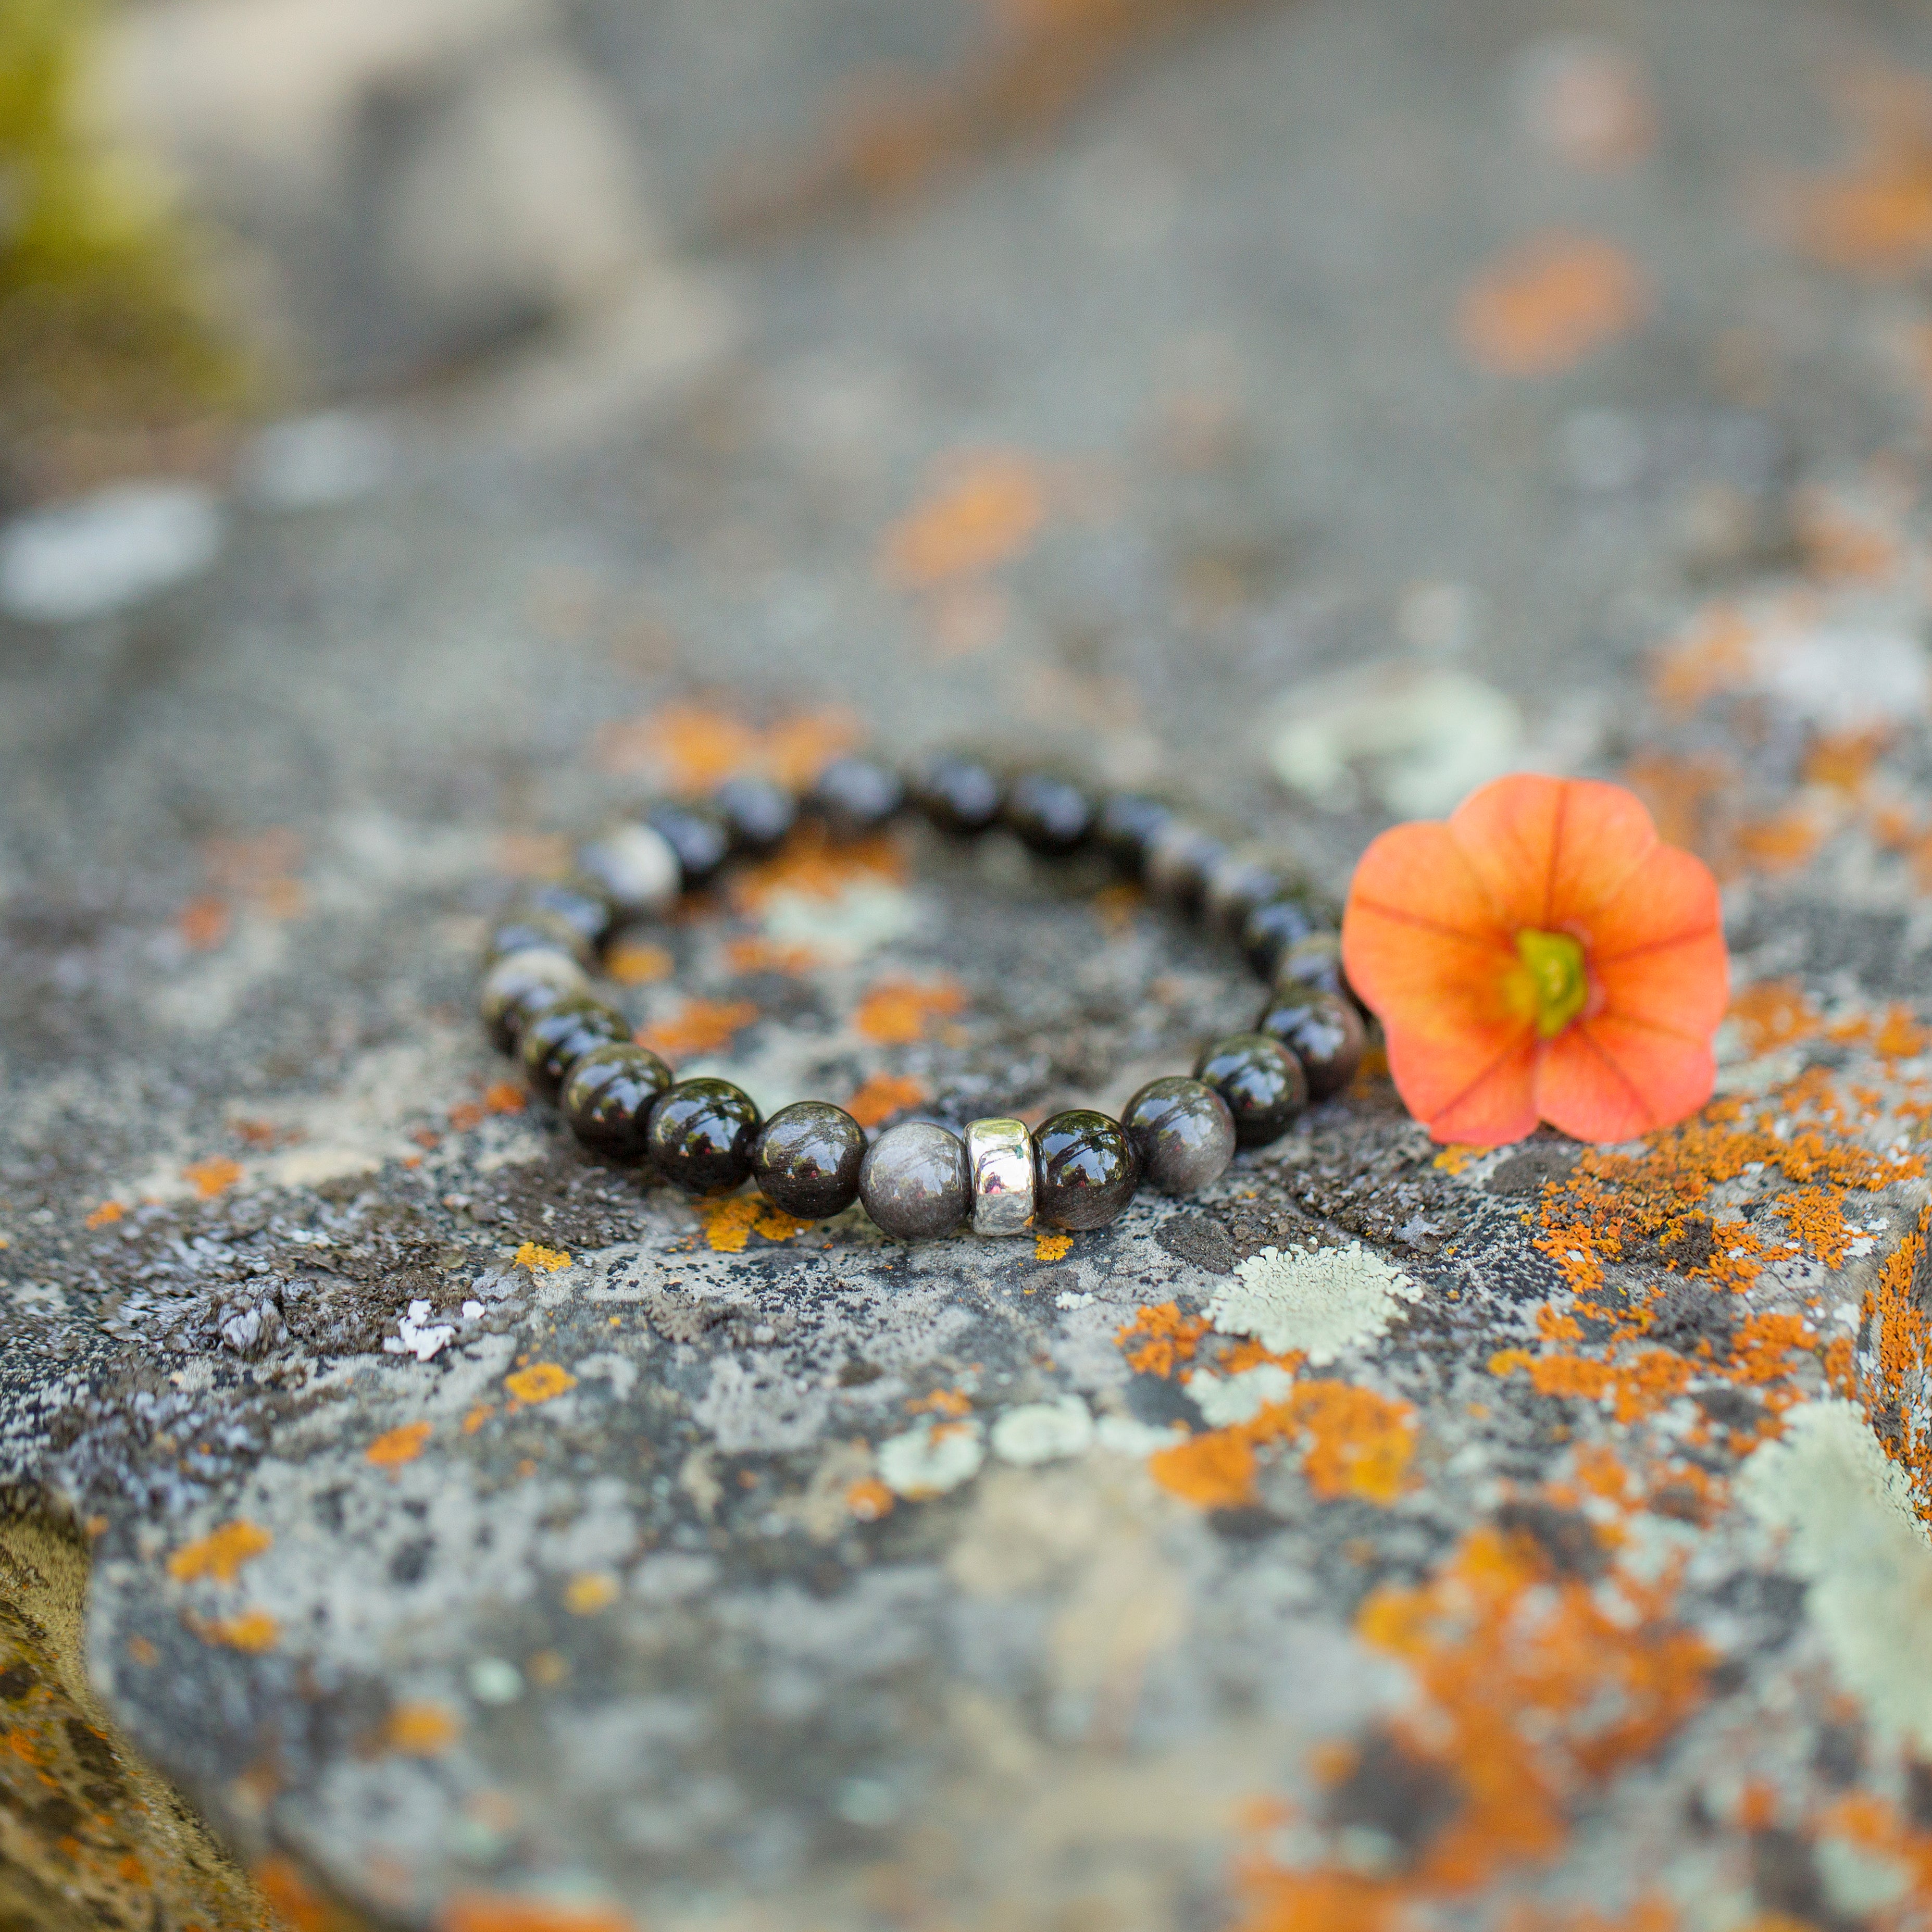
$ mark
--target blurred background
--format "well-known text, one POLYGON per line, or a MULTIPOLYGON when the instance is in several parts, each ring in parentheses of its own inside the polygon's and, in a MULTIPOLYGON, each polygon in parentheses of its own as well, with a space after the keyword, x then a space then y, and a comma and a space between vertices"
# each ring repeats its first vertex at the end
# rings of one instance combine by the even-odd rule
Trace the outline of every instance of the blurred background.
POLYGON ((1814 737, 1870 735, 1923 703, 1919 646, 1900 611, 1922 451, 1932 238, 1932 43, 1918 9, 1862 4, 1168 0, 0 0, 0 662, 14 772, 0 884, 179 830, 190 842, 356 806, 532 823, 586 804, 574 770, 681 777, 655 718, 669 704, 731 718, 842 707, 850 732, 918 741, 948 727, 1069 744, 1120 778, 1198 764, 1207 790, 1312 808, 1332 868, 1382 814, 1435 811, 1511 765, 1633 770, 1677 830, 1732 869, 1820 850, 1840 827, 1826 797, 1786 826, 1814 737), (1759 612, 1714 680, 1710 611, 1805 584, 1858 595, 1826 617, 1759 612), (1738 702, 1772 709, 1762 766, 1720 748, 1738 702), (1660 721, 1630 708, 1688 650, 1660 721), (1684 723, 1714 694, 1719 730, 1684 723), (99 755, 106 790, 70 782, 99 755))

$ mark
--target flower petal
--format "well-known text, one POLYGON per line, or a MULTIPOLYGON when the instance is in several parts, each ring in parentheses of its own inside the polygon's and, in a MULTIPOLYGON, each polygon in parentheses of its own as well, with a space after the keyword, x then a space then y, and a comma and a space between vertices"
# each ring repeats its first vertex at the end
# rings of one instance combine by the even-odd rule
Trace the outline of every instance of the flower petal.
POLYGON ((1658 846, 1645 859, 1620 893, 1596 914, 1591 931, 1591 964, 1610 1010, 1648 1019, 1688 1034, 1708 1036, 1721 1020, 1728 1002, 1728 967, 1719 889, 1708 868, 1694 856, 1674 848, 1658 846))
POLYGON ((1387 1024, 1417 1028, 1434 1036, 1501 1020, 1501 976, 1516 960, 1509 935, 1498 924, 1473 872, 1446 825, 1429 821, 1401 826, 1380 835, 1367 848, 1352 881, 1342 927, 1342 964, 1351 986, 1387 1024))
POLYGON ((1534 1094, 1537 1052, 1534 1028, 1518 1021, 1508 1028, 1494 1027, 1430 1039, 1398 1028, 1388 1030, 1386 1039, 1391 1076, 1406 1105, 1437 1142, 1492 1147, 1521 1138, 1534 1130, 1538 1119, 1534 1094))
POLYGON ((1642 802, 1624 788, 1603 782, 1521 774, 1496 781, 1477 790, 1452 815, 1448 826, 1489 899, 1509 928, 1587 931, 1598 908, 1622 892, 1634 870, 1658 844, 1654 826, 1642 802))
POLYGON ((1714 1085, 1715 1063, 1708 1042, 1607 1012, 1576 1023, 1550 1044, 1540 1058, 1534 1082, 1534 1105, 1543 1118, 1577 1139, 1598 1142, 1628 1140, 1684 1118, 1708 1101, 1714 1085))

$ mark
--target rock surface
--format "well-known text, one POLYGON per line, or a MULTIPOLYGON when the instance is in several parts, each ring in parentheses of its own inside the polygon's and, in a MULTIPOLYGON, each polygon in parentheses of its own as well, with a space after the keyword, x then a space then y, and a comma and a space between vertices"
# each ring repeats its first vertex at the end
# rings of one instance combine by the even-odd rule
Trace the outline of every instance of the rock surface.
MULTIPOLYGON (((1924 483, 1922 27, 1770 0, 1596 8, 1591 39, 1550 38, 1542 9, 1321 0, 1220 21, 1061 129, 898 215, 733 261, 745 343, 641 422, 570 421, 544 450, 411 435, 410 464, 298 512, 242 502, 206 574, 101 620, 7 629, 0 660, 0 1479, 86 1527, 94 1552, 88 1649, 106 1710, 310 1924, 340 1899, 371 1922, 453 1932, 870 1926, 1319 1928, 1516 1923, 1574 1928, 1920 1923, 1932 1894, 1932 1464, 1925 1451, 1925 883, 1932 847, 1924 483), (1434 810, 1499 762, 1621 774, 1723 872, 1739 992, 1713 1108, 1640 1148, 1435 1149, 1370 1074, 1194 1202, 1145 1198, 1098 1233, 901 1247, 853 1217, 806 1230, 742 1196, 700 1211, 579 1157, 490 1054, 470 1008, 487 914, 616 808, 748 766, 798 771, 858 734, 894 750, 963 736, 1073 754, 1111 778, 1167 776, 1294 846, 1334 887, 1387 809, 1434 810)), ((788 854, 619 956, 627 1008, 678 1070, 728 1072, 769 1108, 808 1094, 947 1118, 1120 1101, 1256 1006, 1240 962, 1084 874, 904 842, 788 854)), ((82 1814, 36 1856, 99 1864, 112 1821, 82 1814)))

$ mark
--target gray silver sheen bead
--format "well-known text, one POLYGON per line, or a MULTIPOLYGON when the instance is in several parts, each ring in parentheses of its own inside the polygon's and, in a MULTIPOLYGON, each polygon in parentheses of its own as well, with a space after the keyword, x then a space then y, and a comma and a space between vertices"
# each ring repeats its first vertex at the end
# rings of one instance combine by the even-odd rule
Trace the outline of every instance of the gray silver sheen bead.
POLYGON ((902 1238, 931 1238, 950 1234, 965 1217, 972 1200, 966 1150, 958 1137, 937 1124, 908 1121, 885 1130, 866 1154, 860 1173, 860 1198, 868 1214, 885 1233, 902 1238))

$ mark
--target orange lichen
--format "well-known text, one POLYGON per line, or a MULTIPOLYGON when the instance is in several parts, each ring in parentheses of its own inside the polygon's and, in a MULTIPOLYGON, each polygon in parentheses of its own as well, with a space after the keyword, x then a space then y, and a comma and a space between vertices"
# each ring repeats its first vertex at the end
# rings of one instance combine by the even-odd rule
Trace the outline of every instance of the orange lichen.
POLYGON ((1882 1264, 1876 1282, 1863 1297, 1860 1318, 1870 1330, 1874 1358, 1874 1386, 1859 1390, 1870 1421, 1887 1453, 1906 1474, 1920 1518, 1932 1524, 1932 1428, 1925 1420, 1928 1370, 1932 1368, 1932 1327, 1917 1288, 1932 1230, 1932 1204, 1922 1210, 1916 1226, 1882 1264))
POLYGON ((262 1609, 251 1609, 231 1618, 207 1619, 189 1616, 188 1624, 202 1640, 254 1654, 263 1654, 275 1647, 281 1633, 278 1621, 262 1609))
POLYGON ((704 1227, 706 1244, 714 1252, 736 1253, 743 1252, 753 1232, 772 1243, 789 1240, 812 1224, 777 1210, 760 1194, 750 1194, 697 1202, 693 1204, 704 1227))
POLYGON ((435 1919, 436 1932, 639 1932, 636 1922, 616 1907, 537 1898, 463 1892, 448 1898, 435 1919))
POLYGON ((867 991, 860 1004, 854 1021, 858 1031, 866 1038, 883 1044, 910 1044, 930 1036, 936 1021, 957 1014, 966 1004, 964 992, 956 983, 946 980, 923 983, 896 977, 878 982, 867 991))
POLYGON ((1863 795, 1874 766, 1896 734, 1887 728, 1871 728, 1857 730, 1823 734, 1814 740, 1806 754, 1802 776, 1805 782, 1837 790, 1855 798, 1863 795))
POLYGON ((434 1756, 447 1750, 462 1733, 462 1723, 458 1714, 445 1706, 428 1702, 403 1702, 392 1708, 384 1727, 384 1741, 390 1749, 411 1756, 434 1756))
POLYGON ((90 1230, 116 1222, 124 1217, 127 1210, 123 1203, 110 1198, 103 1202, 91 1211, 85 1219, 84 1226, 90 1230))
POLYGON ((1820 1036, 1825 1022, 1802 986, 1794 980, 1760 981, 1738 989, 1734 993, 1728 1016, 1741 1031, 1749 1052, 1755 1057, 1820 1036))
POLYGON ((1317 1498, 1328 1502, 1348 1496, 1386 1506, 1404 1491, 1415 1440, 1415 1413, 1408 1405, 1338 1381, 1321 1380, 1298 1384, 1283 1401, 1265 1405, 1248 1421, 1202 1432, 1150 1456, 1149 1469, 1156 1482, 1183 1498, 1207 1509, 1237 1507, 1254 1501, 1259 1446, 1278 1442, 1299 1443, 1303 1448, 1302 1472, 1317 1498))
POLYGON ((876 1522, 889 1513, 896 1500, 891 1489, 878 1478, 868 1477, 853 1484, 845 1492, 846 1508, 856 1520, 864 1522, 876 1522))
POLYGON ((563 1600, 566 1610, 573 1615, 586 1616, 598 1614, 616 1601, 621 1591, 617 1579, 607 1572, 584 1572, 573 1577, 566 1588, 563 1600))
POLYGON ((634 940, 621 940, 610 947, 604 957, 604 971, 617 984, 630 986, 656 983, 670 976, 675 964, 671 954, 662 946, 634 940))
POLYGON ((522 1112, 527 1104, 526 1094, 514 1082, 500 1080, 487 1088, 482 1096, 482 1106, 488 1113, 497 1115, 512 1114, 522 1112))
POLYGON ((1385 1747, 1452 1790, 1458 1801, 1416 1852, 1412 1867, 1401 1876, 1364 1877, 1339 1860, 1288 1869, 1257 1858, 1240 1874, 1246 1905, 1240 1932, 1393 1932, 1421 1909, 1466 1898, 1500 1875, 1544 1865, 1564 1850, 1573 1813, 1606 1778, 1651 1756, 1698 1707, 1714 1656, 1702 1638, 1673 1621, 1674 1577, 1648 1582, 1619 1570, 1595 1583, 1562 1571, 1530 1535, 1486 1526, 1472 1533, 1435 1577, 1418 1586, 1384 1586, 1368 1598, 1356 1621, 1363 1641, 1405 1663, 1420 1690, 1421 1708, 1389 1724, 1385 1747))
POLYGON ((1478 366, 1496 374, 1519 376, 1550 375, 1566 370, 1637 326, 1649 309, 1651 295, 1645 278, 1624 250, 1600 238, 1558 231, 1540 235, 1518 245, 1485 268, 1465 290, 1457 310, 1457 330, 1465 352, 1478 366))
POLYGON ((725 962, 731 971, 736 974, 774 972, 789 975, 801 974, 818 963, 818 956, 811 947, 800 944, 775 942, 760 935, 744 935, 727 940, 724 950, 725 962))
POLYGON ((264 1526, 242 1518, 223 1524, 205 1536, 180 1547, 168 1558, 168 1574, 176 1580, 186 1582, 206 1580, 224 1584, 232 1582, 242 1565, 272 1548, 274 1540, 272 1532, 264 1526))
POLYGON ((422 1453, 433 1432, 433 1424, 426 1419, 399 1426, 388 1431, 373 1441, 364 1451, 365 1459, 376 1467, 396 1468, 417 1459, 422 1453))
POLYGON ((556 1273, 572 1265, 572 1258, 568 1252, 550 1248, 529 1240, 520 1244, 513 1258, 513 1264, 536 1271, 556 1273))
POLYGON ((227 938, 232 918, 226 901, 213 895, 202 895, 189 901, 177 916, 176 924, 184 944, 195 951, 209 951, 218 948, 227 938))
POLYGON ((1136 1372, 1171 1378, 1180 1364, 1192 1360, 1210 1325, 1206 1317, 1183 1316, 1177 1303, 1172 1302, 1139 1309, 1132 1321, 1119 1330, 1116 1340, 1126 1350, 1128 1365, 1136 1372))
POLYGON ((1741 821, 1731 829, 1730 843, 1737 860, 1744 868, 1774 875, 1798 869, 1810 862, 1824 843, 1829 828, 1816 812, 1801 803, 1766 818, 1741 821))
POLYGON ((1072 1235, 1066 1233, 1054 1234, 1042 1232, 1036 1236, 1035 1259, 1048 1262, 1057 1262, 1064 1258, 1072 1246, 1072 1235))
POLYGON ((577 1378, 556 1363, 534 1364, 506 1376, 504 1385, 512 1396, 524 1406, 537 1406, 562 1395, 577 1385, 577 1378))
POLYGON ((730 712, 703 705, 670 706, 641 717, 612 722, 599 728, 592 754, 602 770, 621 774, 644 771, 674 792, 706 792, 728 778, 746 773, 766 774, 797 790, 807 786, 828 762, 856 743, 860 733, 851 713, 838 709, 794 715, 762 729, 730 712))
POLYGON ((202 1198, 211 1198, 236 1184, 242 1178, 242 1169, 239 1163, 229 1156, 212 1156, 183 1168, 182 1178, 191 1184, 202 1198))
POLYGON ((731 904, 740 913, 756 914, 781 893, 820 900, 838 900, 856 884, 904 884, 908 875, 906 855, 897 841, 886 835, 834 844, 816 824, 802 826, 772 857, 745 867, 732 875, 727 890, 731 904))
POLYGON ((962 1388, 947 1388, 933 1390, 923 1397, 908 1399, 904 1405, 908 1413, 927 1413, 951 1418, 961 1418, 970 1414, 974 1406, 970 1395, 962 1388))
POLYGON ((905 588, 927 590, 958 579, 980 575, 1021 555, 1030 548, 1045 520, 1048 502, 1039 466, 1029 458, 1013 452, 988 452, 952 457, 939 466, 932 494, 888 530, 881 544, 878 568, 884 580, 905 588))
POLYGON ((1932 98, 1918 76, 1872 72, 1864 75, 1847 103, 1864 123, 1863 151, 1849 168, 1804 184, 1793 197, 1792 225, 1796 238, 1808 253, 1828 266, 1878 278, 1913 274, 1932 258, 1932 98))
POLYGON ((638 1029, 637 1042, 671 1060, 718 1052, 729 1045, 735 1036, 759 1017, 759 1009, 752 1003, 742 1000, 716 1001, 696 998, 686 1001, 675 1014, 638 1029))
POLYGON ((926 1085, 914 1077, 880 1073, 869 1076, 845 1103, 846 1111, 862 1126, 868 1128, 880 1125, 893 1114, 922 1104, 929 1096, 926 1085))

